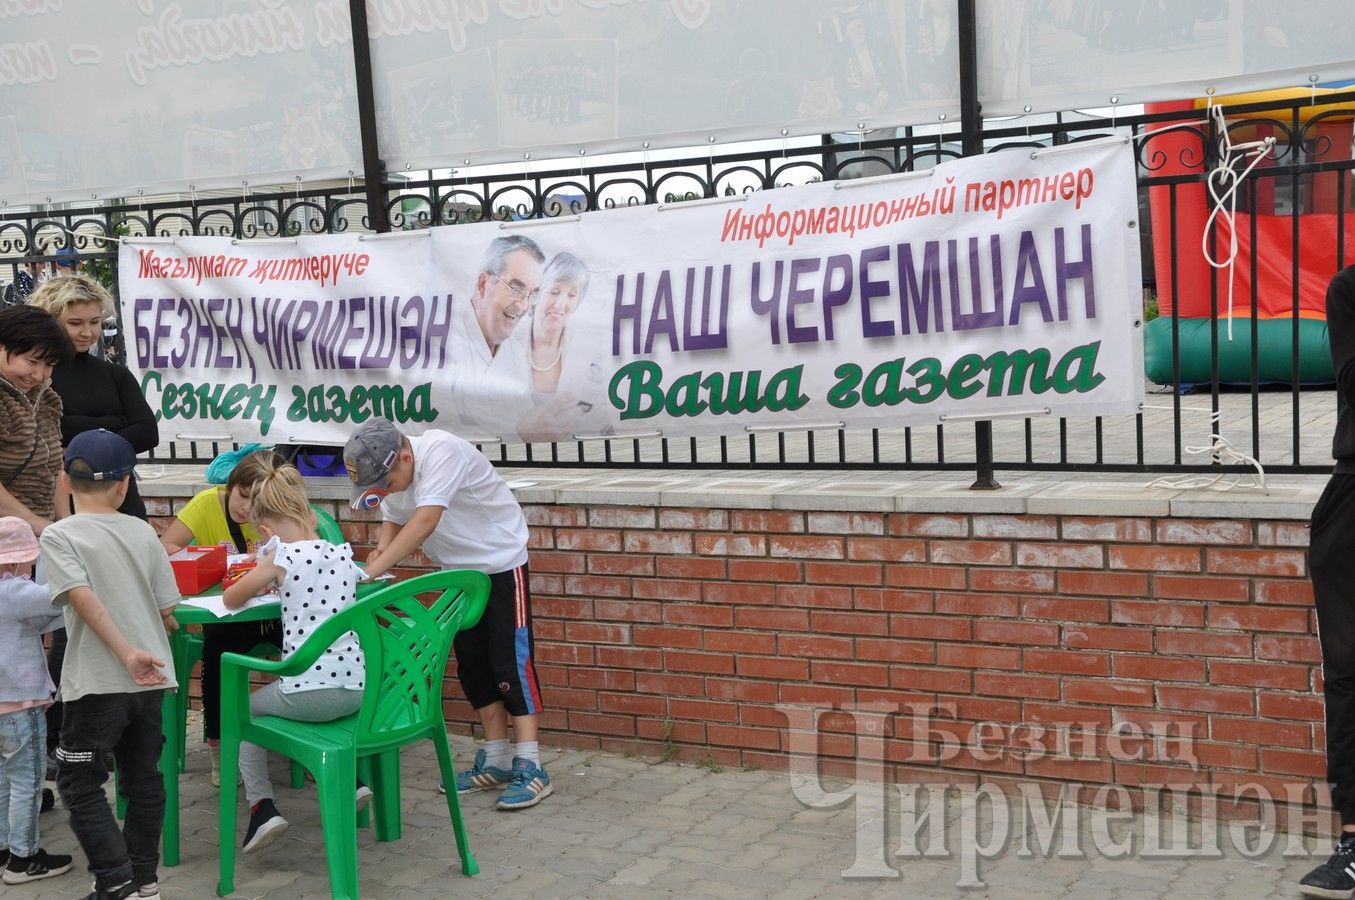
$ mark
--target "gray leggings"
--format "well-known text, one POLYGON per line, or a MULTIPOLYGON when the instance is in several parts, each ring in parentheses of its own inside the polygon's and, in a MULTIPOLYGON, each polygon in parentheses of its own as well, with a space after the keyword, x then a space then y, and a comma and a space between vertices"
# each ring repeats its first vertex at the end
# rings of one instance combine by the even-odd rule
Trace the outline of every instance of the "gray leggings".
MULTIPOLYGON (((283 692, 278 681, 266 685, 251 696, 250 705, 254 717, 271 715, 303 722, 327 722, 355 713, 360 708, 363 694, 362 690, 339 688, 323 688, 292 692, 283 692)), ((242 741, 239 753, 240 766, 247 801, 251 806, 263 799, 274 797, 268 771, 267 750, 255 744, 242 741)))

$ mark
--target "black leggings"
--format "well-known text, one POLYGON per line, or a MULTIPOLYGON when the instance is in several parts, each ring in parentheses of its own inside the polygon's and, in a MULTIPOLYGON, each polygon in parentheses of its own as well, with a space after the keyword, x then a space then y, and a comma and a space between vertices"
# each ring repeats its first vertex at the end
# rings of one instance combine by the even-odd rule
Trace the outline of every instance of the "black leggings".
POLYGON ((204 715, 204 740, 220 740, 220 678, 221 656, 228 652, 247 654, 262 642, 282 648, 282 628, 280 620, 260 620, 262 621, 232 622, 207 625, 203 628, 203 651, 201 675, 202 704, 204 715))
POLYGON ((1333 804, 1339 812, 1343 824, 1355 824, 1355 475, 1333 475, 1312 513, 1309 558, 1322 656, 1326 726, 1327 776, 1332 788, 1333 804))

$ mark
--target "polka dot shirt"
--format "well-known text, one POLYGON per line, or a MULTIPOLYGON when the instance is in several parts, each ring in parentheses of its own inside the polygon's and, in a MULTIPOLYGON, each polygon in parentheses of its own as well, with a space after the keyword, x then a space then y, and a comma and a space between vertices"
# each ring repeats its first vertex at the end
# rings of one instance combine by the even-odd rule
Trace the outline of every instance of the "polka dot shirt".
MULTIPOLYGON (((284 572, 280 585, 284 655, 291 655, 302 645, 310 634, 329 618, 355 602, 357 581, 362 577, 361 569, 354 563, 350 544, 334 545, 322 540, 283 543, 275 537, 259 549, 277 546, 274 564, 284 572)), ((349 631, 329 647, 306 673, 283 679, 281 690, 291 692, 323 688, 363 689, 365 673, 363 655, 355 634, 349 631)))

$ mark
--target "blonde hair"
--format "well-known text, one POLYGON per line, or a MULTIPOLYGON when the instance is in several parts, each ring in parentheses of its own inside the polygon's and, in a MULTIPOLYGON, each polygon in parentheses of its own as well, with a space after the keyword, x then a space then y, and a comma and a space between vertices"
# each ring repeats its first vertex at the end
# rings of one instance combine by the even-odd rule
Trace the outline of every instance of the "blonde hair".
POLYGON ((114 315, 114 301, 106 289, 91 277, 81 274, 73 274, 51 278, 38 287, 28 300, 29 304, 41 308, 59 320, 63 319, 71 307, 88 304, 99 304, 102 316, 114 315))
POLYGON ((277 464, 269 459, 265 472, 253 487, 251 494, 252 517, 256 522, 261 520, 292 521, 311 528, 314 523, 314 517, 299 470, 289 464, 277 464))

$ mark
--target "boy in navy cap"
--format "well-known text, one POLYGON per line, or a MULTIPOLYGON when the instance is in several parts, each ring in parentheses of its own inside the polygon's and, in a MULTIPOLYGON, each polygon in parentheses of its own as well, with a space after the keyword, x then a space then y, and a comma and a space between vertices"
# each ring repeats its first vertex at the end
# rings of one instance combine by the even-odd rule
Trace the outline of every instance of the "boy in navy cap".
POLYGON ((136 461, 133 447, 120 435, 101 429, 76 435, 65 452, 62 482, 73 498, 76 513, 49 526, 40 537, 41 557, 54 605, 63 607, 69 642, 58 693, 64 708, 57 762, 57 786, 96 883, 87 900, 158 899, 157 872, 165 796, 159 765, 162 741, 161 706, 165 689, 177 687, 171 670, 164 671, 171 656, 167 633, 177 627, 171 612, 180 599, 172 569, 153 529, 145 521, 119 513, 136 461), (124 826, 120 829, 105 795, 105 754, 114 755, 128 806, 124 826))

